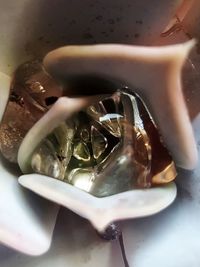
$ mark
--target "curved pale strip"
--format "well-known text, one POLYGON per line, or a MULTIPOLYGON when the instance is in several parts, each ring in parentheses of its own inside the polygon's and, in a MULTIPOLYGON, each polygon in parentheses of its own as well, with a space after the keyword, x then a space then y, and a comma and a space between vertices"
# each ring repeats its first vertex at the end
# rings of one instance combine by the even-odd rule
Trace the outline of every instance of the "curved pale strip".
POLYGON ((12 248, 24 253, 32 255, 38 255, 42 254, 48 250, 50 246, 54 227, 58 210, 58 206, 50 203, 45 200, 39 198, 22 189, 18 183, 17 176, 11 173, 2 163, 0 157, 0 242, 12 248))
POLYGON ((44 197, 68 208, 79 215, 89 220, 98 231, 102 231, 112 222, 118 220, 148 216, 156 213, 164 209, 172 203, 176 196, 176 185, 172 183, 165 186, 155 188, 140 190, 133 190, 103 198, 98 198, 83 191, 71 185, 46 176, 35 174, 31 174, 27 175, 24 175, 19 178, 19 183, 23 186, 44 197))
POLYGON ((101 96, 86 97, 80 98, 71 98, 63 97, 59 98, 50 110, 32 127, 23 140, 18 153, 18 163, 23 173, 31 172, 28 165, 28 160, 34 150, 47 135, 53 131, 60 123, 69 118, 75 113, 87 106, 100 100, 106 96, 101 95, 101 96))
POLYGON ((6 107, 9 96, 10 88, 11 78, 5 74, 1 72, 0 73, 0 122, 1 122, 4 112, 4 111, 6 107))
POLYGON ((177 165, 187 169, 193 169, 197 162, 197 150, 190 122, 181 88, 181 72, 183 64, 189 52, 194 45, 195 41, 190 41, 183 44, 174 45, 163 47, 144 47, 138 46, 116 45, 112 44, 106 45, 80 46, 68 46, 54 50, 47 55, 44 60, 44 65, 51 75, 66 82, 68 78, 86 75, 96 76, 119 81, 124 83, 135 90, 144 100, 153 116, 158 126, 165 143, 172 155, 177 165))

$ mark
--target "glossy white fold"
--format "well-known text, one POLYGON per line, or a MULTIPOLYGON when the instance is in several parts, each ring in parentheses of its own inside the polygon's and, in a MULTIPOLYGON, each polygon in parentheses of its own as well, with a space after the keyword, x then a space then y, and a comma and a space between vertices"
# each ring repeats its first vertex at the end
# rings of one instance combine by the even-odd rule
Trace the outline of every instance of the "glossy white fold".
POLYGON ((49 249, 51 243, 52 235, 58 211, 58 206, 35 196, 29 192, 25 190, 18 184, 17 175, 12 174, 9 170, 13 166, 4 166, 4 163, 0 162, 0 242, 12 248, 24 253, 32 255, 41 255, 49 249))
POLYGON ((148 216, 156 213, 162 210, 171 204, 174 200, 176 196, 176 185, 173 183, 160 187, 142 190, 134 190, 125 192, 102 198, 98 198, 83 191, 71 185, 47 176, 36 174, 30 174, 28 175, 24 175, 19 178, 19 183, 23 186, 42 196, 71 210, 81 216, 89 220, 98 231, 103 231, 111 222, 124 219, 148 216))

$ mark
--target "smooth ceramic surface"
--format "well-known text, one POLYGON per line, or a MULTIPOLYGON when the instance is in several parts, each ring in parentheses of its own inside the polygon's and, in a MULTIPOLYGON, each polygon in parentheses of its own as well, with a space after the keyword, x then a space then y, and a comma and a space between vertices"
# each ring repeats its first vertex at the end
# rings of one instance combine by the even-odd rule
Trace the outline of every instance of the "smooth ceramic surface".
POLYGON ((105 197, 98 198, 83 191, 71 185, 46 176, 35 174, 30 174, 28 175, 24 175, 19 178, 19 183, 26 188, 27 188, 39 195, 63 206, 71 210, 77 214, 89 220, 92 224, 99 232, 103 232, 109 224, 119 220, 149 216, 159 212, 169 206, 174 201, 177 191, 176 186, 173 182, 164 186, 143 190, 138 189, 128 191, 105 197))
POLYGON ((32 255, 39 255, 47 251, 51 243, 52 235, 57 215, 58 208, 55 204, 51 204, 44 200, 42 200, 24 191, 18 183, 17 178, 19 175, 19 170, 13 170, 13 172, 9 171, 13 166, 5 163, 0 156, 0 171, 1 175, 0 182, 0 242, 6 245, 25 253, 32 255))

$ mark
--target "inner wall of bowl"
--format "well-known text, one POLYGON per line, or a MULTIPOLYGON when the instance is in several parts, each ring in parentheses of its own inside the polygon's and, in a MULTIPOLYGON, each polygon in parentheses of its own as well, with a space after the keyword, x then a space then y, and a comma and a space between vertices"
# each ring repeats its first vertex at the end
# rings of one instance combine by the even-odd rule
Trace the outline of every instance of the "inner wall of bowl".
POLYGON ((180 4, 183 0, 150 0, 94 0, 86 0, 82 1, 78 0, 59 0, 55 1, 47 0, 22 0, 18 1, 8 0, 6 1, 0 1, 0 34, 1 38, 0 47, 0 53, 1 57, 0 66, 0 70, 10 75, 16 67, 23 62, 30 59, 43 57, 49 50, 68 44, 84 44, 107 43, 120 43, 146 45, 151 45, 161 33, 166 26, 180 4))

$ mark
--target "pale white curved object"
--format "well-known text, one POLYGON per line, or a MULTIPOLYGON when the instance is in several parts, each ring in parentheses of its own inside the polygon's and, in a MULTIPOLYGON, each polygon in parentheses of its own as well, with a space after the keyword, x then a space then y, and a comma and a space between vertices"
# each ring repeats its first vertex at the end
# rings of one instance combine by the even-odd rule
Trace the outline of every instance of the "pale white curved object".
POLYGON ((172 45, 160 47, 148 47, 111 44, 82 46, 68 46, 57 49, 47 54, 44 60, 44 64, 48 72, 55 78, 66 82, 68 78, 76 77, 86 75, 102 77, 108 80, 116 80, 126 84, 137 92, 142 97, 153 116, 157 124, 164 141, 173 158, 177 165, 186 169, 193 169, 196 165, 198 156, 196 146, 190 121, 182 92, 181 79, 181 73, 182 67, 190 51, 196 42, 193 40, 182 44, 172 45))
POLYGON ((31 194, 27 191, 22 189, 22 187, 18 184, 17 175, 10 172, 9 170, 12 169, 12 166, 4 166, 0 157, 0 243, 26 254, 33 255, 40 255, 44 253, 49 249, 56 220, 59 207, 57 205, 48 202, 31 194))
POLYGON ((1 121, 3 116, 7 103, 9 96, 10 88, 11 78, 7 75, 1 72, 0 73, 0 123, 1 121))
POLYGON ((159 212, 164 209, 172 203, 177 195, 176 186, 173 182, 161 187, 146 189, 138 189, 125 192, 102 198, 98 198, 71 185, 47 176, 36 174, 31 174, 27 175, 24 175, 19 178, 19 183, 23 186, 42 196, 71 210, 81 216, 89 220, 98 231, 103 231, 111 222, 131 218, 137 218, 152 215, 159 212))

